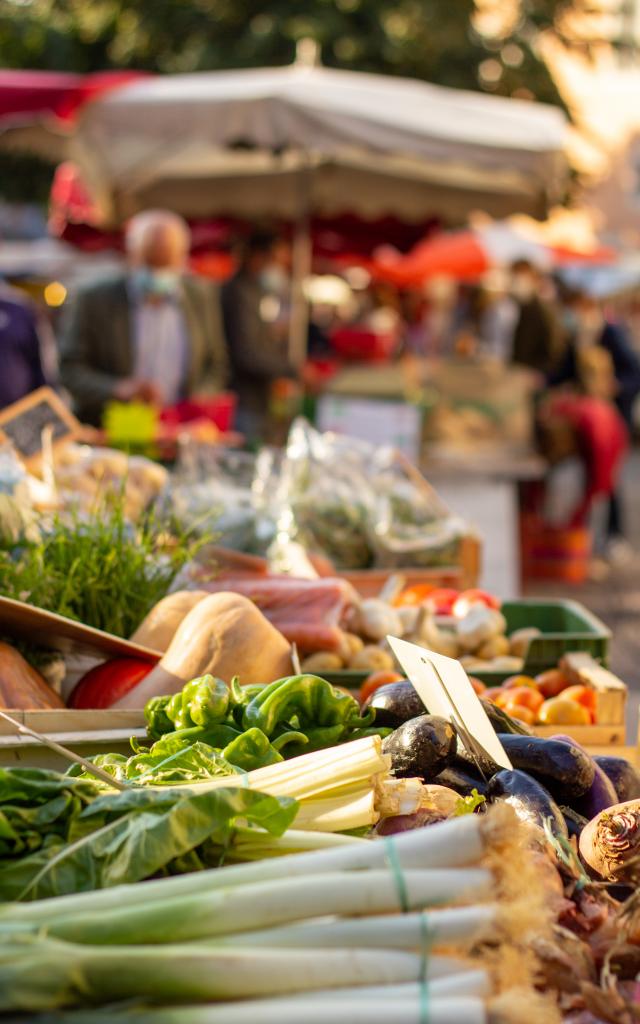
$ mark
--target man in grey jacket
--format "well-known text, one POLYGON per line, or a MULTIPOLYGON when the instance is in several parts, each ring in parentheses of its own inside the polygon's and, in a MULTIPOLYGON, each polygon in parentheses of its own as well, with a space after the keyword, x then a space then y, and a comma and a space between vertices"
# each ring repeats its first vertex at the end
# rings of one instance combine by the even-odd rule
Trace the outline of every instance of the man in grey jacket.
POLYGON ((125 273, 90 284, 79 292, 69 310, 61 344, 61 379, 72 396, 76 413, 82 421, 99 426, 107 402, 140 400, 167 406, 197 393, 210 394, 223 389, 227 381, 227 358, 219 296, 214 284, 185 274, 185 265, 190 243, 189 228, 181 218, 167 211, 147 211, 134 217, 127 226, 126 239, 128 267, 125 273))

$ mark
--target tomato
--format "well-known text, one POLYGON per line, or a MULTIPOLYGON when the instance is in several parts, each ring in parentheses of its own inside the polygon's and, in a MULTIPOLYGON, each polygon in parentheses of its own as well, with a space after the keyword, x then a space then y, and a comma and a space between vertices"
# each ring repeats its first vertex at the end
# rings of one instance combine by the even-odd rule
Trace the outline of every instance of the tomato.
POLYGON ((521 687, 515 687, 506 691, 508 702, 509 704, 514 703, 530 709, 535 714, 544 702, 544 697, 536 690, 526 685, 521 687))
POLYGON ((460 591, 450 588, 435 588, 428 596, 426 602, 429 607, 438 615, 450 615, 454 604, 459 596, 460 591))
POLYGON ((486 696, 487 689, 484 683, 478 679, 472 676, 469 676, 469 680, 476 694, 486 696))
POLYGON ((591 723, 591 716, 589 711, 576 701, 564 699, 563 695, 546 700, 541 707, 538 713, 538 720, 541 724, 556 725, 586 725, 591 723))
POLYGON ((508 702, 503 709, 509 716, 522 722, 527 725, 533 725, 536 720, 536 713, 530 708, 516 702, 508 702))
POLYGON ((490 608, 499 610, 501 606, 500 600, 488 592, 484 590, 476 588, 471 588, 460 593, 453 606, 452 612, 457 618, 461 618, 465 616, 473 604, 483 604, 490 608))
POLYGON ((366 678, 361 687, 358 695, 360 703, 364 704, 367 699, 381 686, 397 682, 404 681, 405 677, 395 671, 389 670, 379 670, 372 673, 366 678))
POLYGON ((68 703, 69 707, 77 709, 105 709, 111 707, 130 692, 154 667, 152 663, 137 658, 123 657, 110 660, 96 666, 84 675, 77 684, 72 693, 68 703))
POLYGON ((503 682, 502 687, 504 689, 510 689, 527 687, 539 692, 538 684, 535 679, 529 676, 521 674, 510 676, 510 677, 503 682))
POLYGON ((546 699, 555 697, 571 685, 570 682, 561 670, 557 669, 552 669, 537 675, 536 680, 540 691, 546 699))
POLYGON ((404 589, 394 601, 393 604, 397 607, 413 607, 421 605, 430 597, 436 588, 432 584, 422 583, 420 584, 415 584, 404 589))
POLYGON ((582 685, 572 685, 562 692, 562 699, 571 700, 575 701, 589 711, 592 723, 596 721, 597 707, 597 698, 596 691, 589 687, 582 685))

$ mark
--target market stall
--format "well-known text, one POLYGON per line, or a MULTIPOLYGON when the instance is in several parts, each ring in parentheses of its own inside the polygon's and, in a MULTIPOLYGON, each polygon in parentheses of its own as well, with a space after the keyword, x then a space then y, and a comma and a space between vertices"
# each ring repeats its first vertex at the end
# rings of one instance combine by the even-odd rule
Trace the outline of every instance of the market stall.
POLYGON ((399 452, 321 433, 298 421, 283 453, 248 454, 194 446, 178 472, 116 453, 76 445, 73 420, 45 424, 41 416, 3 445, 0 504, 0 1009, 17 1020, 130 1024, 376 1023, 509 1024, 626 1024, 637 1010, 635 900, 639 773, 624 731, 626 688, 607 668, 615 636, 576 602, 510 600, 467 585, 455 568, 469 531, 399 452))

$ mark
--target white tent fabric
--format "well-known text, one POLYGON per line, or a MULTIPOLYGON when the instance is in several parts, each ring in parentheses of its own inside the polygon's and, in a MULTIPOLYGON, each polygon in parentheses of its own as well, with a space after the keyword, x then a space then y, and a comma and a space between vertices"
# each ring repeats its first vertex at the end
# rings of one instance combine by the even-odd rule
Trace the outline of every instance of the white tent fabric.
POLYGON ((140 80, 97 99, 83 109, 71 142, 72 151, 100 205, 106 222, 116 221, 145 206, 166 205, 192 217, 220 214, 299 216, 304 209, 328 215, 352 211, 368 217, 392 214, 414 220, 439 212, 459 220, 478 207, 500 217, 517 210, 541 216, 563 186, 565 117, 559 110, 541 105, 442 88, 414 80, 294 65, 284 68, 176 75, 140 80))

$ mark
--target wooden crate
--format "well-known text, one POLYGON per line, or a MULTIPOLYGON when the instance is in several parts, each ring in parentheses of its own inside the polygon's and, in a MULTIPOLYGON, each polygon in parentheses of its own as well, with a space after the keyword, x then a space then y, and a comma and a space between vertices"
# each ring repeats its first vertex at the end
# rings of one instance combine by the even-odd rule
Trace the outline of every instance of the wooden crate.
MULTIPOLYGON (((129 740, 133 736, 142 740, 146 734, 143 712, 130 710, 90 710, 86 711, 67 709, 32 711, 12 711, 8 709, 8 713, 17 721, 85 757, 111 752, 126 754, 132 752, 129 740)), ((41 767, 64 771, 71 765, 69 761, 34 738, 16 733, 12 725, 0 718, 0 766, 41 767)))
POLYGON ((589 747, 605 748, 623 746, 626 739, 626 705, 628 692, 625 684, 612 673, 597 663, 587 652, 573 652, 565 655, 562 659, 559 666, 573 684, 587 686, 596 691, 596 724, 567 726, 557 725, 534 726, 535 734, 542 736, 551 736, 561 733, 570 735, 583 745, 589 747))
POLYGON ((366 598, 378 596, 386 582, 392 576, 400 576, 408 587, 417 584, 430 584, 438 588, 450 588, 462 590, 477 586, 480 575, 481 563, 481 542, 473 536, 465 536, 461 543, 460 564, 448 567, 423 569, 416 568, 355 570, 339 572, 337 575, 351 583, 361 596, 366 598))

